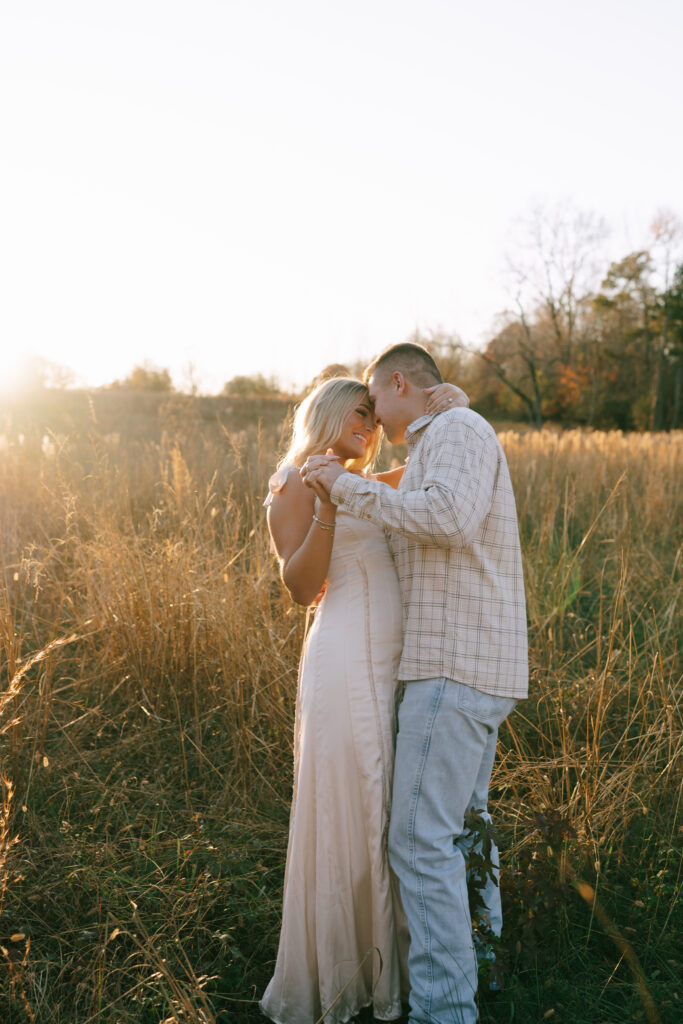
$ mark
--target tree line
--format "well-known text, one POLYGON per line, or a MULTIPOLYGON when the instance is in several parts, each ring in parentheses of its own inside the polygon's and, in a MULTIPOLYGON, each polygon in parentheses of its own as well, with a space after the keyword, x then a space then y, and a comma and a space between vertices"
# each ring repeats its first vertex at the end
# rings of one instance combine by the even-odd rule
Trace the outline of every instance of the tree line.
MULTIPOLYGON (((548 421, 599 428, 666 430, 681 428, 683 389, 683 226, 672 212, 660 212, 652 222, 648 245, 607 262, 601 256, 609 234, 607 224, 595 215, 560 206, 551 209, 540 207, 519 224, 507 268, 511 305, 502 313, 483 347, 468 346, 457 334, 444 331, 415 331, 409 339, 425 344, 436 357, 446 377, 468 391, 472 406, 493 419, 525 419, 538 428, 548 421)), ((224 393, 261 396, 280 391, 276 380, 259 376, 234 378, 225 385, 224 393)), ((325 369, 318 378, 346 372, 360 376, 363 362, 347 368, 339 363, 325 369)))
MULTIPOLYGON (((415 331, 409 339, 425 344, 438 360, 447 379, 459 384, 470 396, 472 406, 490 418, 524 420, 537 427, 548 421, 599 428, 666 430, 681 428, 683 397, 683 225, 676 215, 664 210, 653 219, 646 245, 608 261, 603 255, 609 231, 601 217, 566 206, 540 207, 518 223, 506 267, 510 305, 501 313, 482 346, 467 345, 454 331, 415 331)), ((172 392, 174 388, 170 370, 144 363, 108 387, 139 391, 172 392)), ((236 375, 224 384, 223 395, 262 398, 288 395, 274 376, 236 375)), ((35 359, 31 370, 38 383, 54 387, 70 386, 69 370, 35 359)), ((311 384, 334 373, 362 374, 363 362, 346 367, 338 363, 326 368, 311 384)), ((188 368, 189 393, 198 393, 193 364, 188 368)))
POLYGON ((600 267, 599 252, 607 231, 605 223, 590 214, 538 211, 522 225, 522 241, 508 267, 513 301, 484 346, 478 350, 469 349, 457 336, 438 333, 420 339, 430 344, 449 375, 469 392, 474 406, 492 417, 525 418, 539 428, 546 420, 603 428, 664 430, 680 428, 683 384, 683 261, 675 260, 683 238, 682 224, 672 213, 660 213, 651 226, 651 244, 600 267))

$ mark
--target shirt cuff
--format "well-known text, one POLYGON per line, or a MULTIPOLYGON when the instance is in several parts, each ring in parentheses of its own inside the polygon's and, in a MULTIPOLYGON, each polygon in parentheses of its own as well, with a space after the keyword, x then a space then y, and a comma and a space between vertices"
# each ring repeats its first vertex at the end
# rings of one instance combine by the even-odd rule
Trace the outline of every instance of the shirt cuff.
POLYGON ((365 481, 364 478, 346 471, 337 478, 332 487, 330 492, 330 496, 332 503, 339 507, 349 505, 353 498, 359 491, 365 481))

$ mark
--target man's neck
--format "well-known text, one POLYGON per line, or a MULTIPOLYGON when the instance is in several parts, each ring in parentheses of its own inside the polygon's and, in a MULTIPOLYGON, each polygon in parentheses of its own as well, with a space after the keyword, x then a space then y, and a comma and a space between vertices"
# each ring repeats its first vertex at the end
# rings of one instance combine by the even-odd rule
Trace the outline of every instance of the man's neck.
POLYGON ((411 399, 406 410, 406 421, 404 427, 404 433, 412 423, 419 419, 426 414, 427 399, 421 391, 411 399))

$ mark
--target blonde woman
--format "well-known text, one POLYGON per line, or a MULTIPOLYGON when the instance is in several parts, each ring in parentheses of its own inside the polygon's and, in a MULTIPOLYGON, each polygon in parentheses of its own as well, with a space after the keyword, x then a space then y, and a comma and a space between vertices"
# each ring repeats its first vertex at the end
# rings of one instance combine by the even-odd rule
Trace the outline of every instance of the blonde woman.
MULTIPOLYGON (((383 530, 343 512, 302 482, 298 470, 309 455, 331 452, 351 472, 370 473, 381 442, 366 385, 349 378, 334 378, 319 385, 300 406, 295 419, 291 445, 270 482, 267 519, 285 584, 297 604, 310 605, 327 584, 305 644, 300 667, 294 741, 294 786, 284 888, 282 929, 274 975, 260 1003, 263 1012, 279 1024, 313 1024, 325 1013, 325 1021, 345 1022, 372 1003, 376 1020, 393 1020, 401 1015, 402 982, 405 989, 405 932, 397 887, 387 860, 387 836, 393 773, 395 682, 402 644, 402 608, 395 569, 383 530)), ((439 385, 430 396, 430 412, 468 403, 465 395, 452 385, 439 385)), ((374 477, 398 487, 402 467, 374 477)))

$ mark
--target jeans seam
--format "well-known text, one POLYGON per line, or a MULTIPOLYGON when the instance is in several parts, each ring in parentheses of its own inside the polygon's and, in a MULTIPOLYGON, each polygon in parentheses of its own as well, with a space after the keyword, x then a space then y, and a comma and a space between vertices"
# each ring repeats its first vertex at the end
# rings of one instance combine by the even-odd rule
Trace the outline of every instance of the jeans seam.
POLYGON ((424 768, 429 750, 435 719, 441 703, 445 682, 445 678, 440 678, 438 689, 433 698, 428 722, 423 741, 418 770, 411 797, 411 804, 408 819, 408 845, 411 865, 417 884, 417 895, 421 918, 423 923, 428 983, 428 990, 425 996, 426 1000, 425 1011, 430 1015, 434 982, 434 975, 430 936, 423 882, 417 870, 415 852, 415 821, 424 768))

